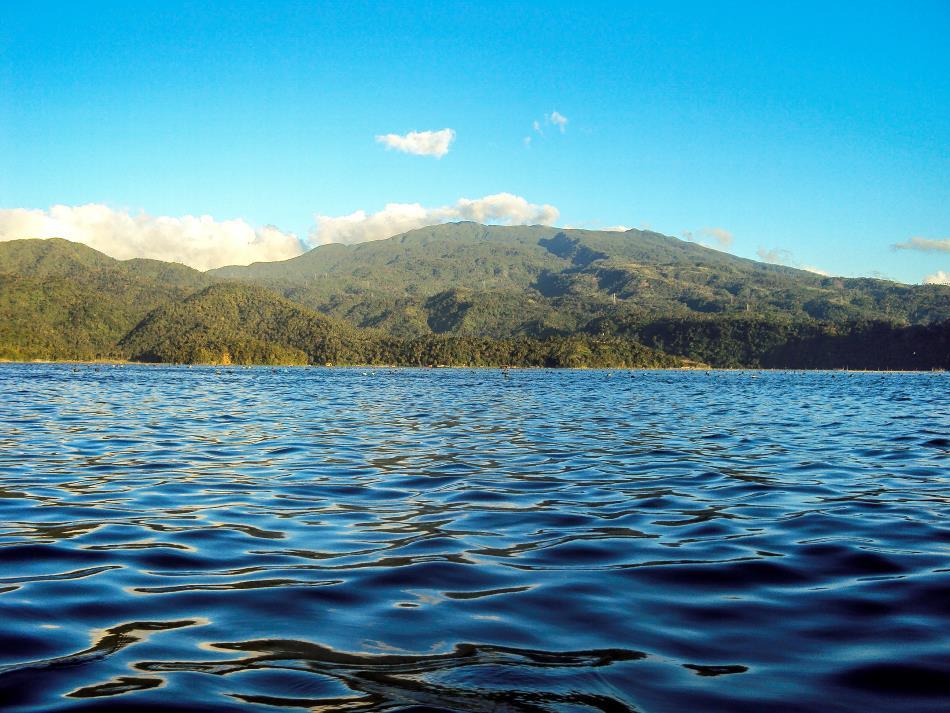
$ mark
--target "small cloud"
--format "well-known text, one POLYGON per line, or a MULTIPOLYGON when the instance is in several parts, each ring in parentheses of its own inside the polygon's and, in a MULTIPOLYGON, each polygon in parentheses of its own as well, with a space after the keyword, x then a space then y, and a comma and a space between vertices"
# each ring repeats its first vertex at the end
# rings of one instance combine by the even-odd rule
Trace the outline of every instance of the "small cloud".
POLYGON ((757 250, 758 257, 763 261, 768 263, 782 265, 803 270, 824 276, 833 276, 828 272, 818 267, 807 265, 803 265, 797 262, 792 252, 788 250, 779 248, 769 249, 760 246, 757 250))
POLYGON ((945 238, 942 240, 932 240, 928 238, 913 238, 903 243, 894 243, 891 247, 892 250, 919 250, 926 253, 939 252, 950 252, 950 238, 945 238))
POLYGON ((410 132, 404 135, 393 134, 377 135, 374 139, 379 143, 384 144, 387 148, 415 155, 432 156, 440 158, 448 153, 450 145, 457 135, 453 129, 446 128, 436 131, 410 132))
POLYGON ((769 249, 759 246, 756 252, 757 256, 763 261, 768 263, 789 266, 794 265, 794 259, 793 255, 790 251, 783 249, 769 249))
POLYGON ((950 285, 950 273, 939 269, 938 271, 930 275, 925 276, 922 280, 923 284, 932 285, 950 285))
POLYGON ((557 222, 559 215, 558 209, 548 204, 532 204, 522 197, 508 193, 499 193, 476 199, 461 198, 452 205, 437 207, 423 207, 420 203, 404 204, 388 204, 380 211, 371 214, 361 210, 345 216, 315 215, 316 225, 309 236, 313 244, 343 243, 351 244, 383 239, 421 227, 461 220, 508 225, 553 224, 557 222))
MULTIPOLYGON (((539 120, 532 121, 531 127, 533 132, 538 136, 545 137, 544 126, 555 126, 562 135, 566 132, 566 126, 569 122, 568 118, 556 111, 553 111, 549 114, 545 114, 543 123, 539 120)), ((525 144, 529 143, 526 139, 525 144)))
POLYGON ((532 137, 530 135, 524 137, 523 142, 526 147, 530 147, 530 145, 532 141, 532 137))
POLYGON ((684 240, 696 243, 712 249, 723 250, 728 250, 732 245, 734 241, 734 235, 729 231, 719 227, 705 227, 696 232, 689 230, 683 230, 682 235, 684 240))
POLYGON ((617 226, 604 227, 599 230, 609 232, 626 232, 632 229, 627 226, 621 225, 615 225, 617 226))
POLYGON ((568 118, 556 111, 552 111, 552 113, 545 116, 547 123, 557 126, 562 134, 566 132, 566 126, 569 122, 568 118))
POLYGON ((897 243, 890 246, 895 250, 913 250, 925 252, 950 252, 950 239, 929 239, 921 237, 913 237, 903 243, 897 243))
POLYGON ((734 241, 734 237, 731 232, 719 227, 708 227, 703 229, 703 233, 710 237, 724 249, 731 247, 734 241))
POLYGON ((302 253, 305 247, 295 234, 282 231, 273 226, 255 227, 241 219, 217 220, 209 215, 153 216, 144 213, 134 214, 98 203, 77 206, 55 205, 47 210, 0 209, 0 241, 28 238, 45 238, 58 237, 84 244, 117 259, 147 258, 180 263, 202 270, 228 265, 289 259, 302 253))

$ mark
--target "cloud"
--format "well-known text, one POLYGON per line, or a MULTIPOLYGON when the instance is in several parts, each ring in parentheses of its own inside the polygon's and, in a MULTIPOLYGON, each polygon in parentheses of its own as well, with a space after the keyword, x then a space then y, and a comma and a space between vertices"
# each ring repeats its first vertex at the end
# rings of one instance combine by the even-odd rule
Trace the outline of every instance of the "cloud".
POLYGON ((789 266, 794 263, 793 255, 790 251, 783 249, 769 249, 759 246, 756 252, 757 256, 763 261, 769 263, 789 266))
POLYGON ((612 226, 600 228, 601 231, 610 232, 626 232, 632 229, 627 226, 623 225, 615 225, 617 226, 612 226))
POLYGON ((78 206, 54 205, 48 210, 0 209, 0 241, 28 238, 43 238, 58 237, 84 244, 117 259, 143 257, 185 264, 203 270, 226 265, 287 259, 303 253, 304 247, 295 234, 282 232, 272 225, 256 229, 241 219, 218 221, 211 217, 186 215, 180 217, 152 216, 142 213, 135 215, 99 204, 89 204, 78 206))
POLYGON ((377 135, 374 139, 379 143, 383 143, 388 149, 394 149, 406 153, 440 158, 448 153, 450 145, 456 136, 456 132, 449 128, 436 131, 424 131, 420 132, 412 131, 404 135, 393 134, 377 135))
POLYGON ((734 235, 729 231, 719 227, 705 227, 696 232, 688 230, 683 231, 682 235, 685 240, 699 244, 709 248, 725 251, 731 247, 734 241, 734 235))
POLYGON ((938 271, 930 275, 925 276, 922 280, 923 284, 934 285, 950 285, 950 273, 939 269, 938 271))
POLYGON ((950 252, 950 239, 943 239, 937 240, 918 237, 913 237, 903 243, 897 243, 890 246, 895 250, 914 250, 926 252, 950 252))
POLYGON ((703 228, 703 233, 710 237, 724 249, 731 247, 734 241, 734 237, 731 232, 719 227, 710 227, 706 228, 703 228))
POLYGON ((759 258, 764 262, 796 268, 824 276, 830 276, 832 274, 818 267, 807 265, 802 265, 796 261, 792 252, 784 249, 766 249, 761 246, 756 251, 759 258))
MULTIPOLYGON (((284 232, 273 226, 256 228, 241 219, 219 221, 207 215, 173 217, 131 213, 99 204, 78 206, 54 205, 48 210, 0 209, 0 241, 28 238, 58 237, 85 244, 116 259, 148 258, 181 263, 203 270, 228 265, 290 259, 310 248, 293 233, 284 232)), ((431 208, 418 203, 404 204, 392 203, 376 213, 357 212, 343 216, 314 215, 315 225, 310 232, 311 244, 340 243, 350 244, 385 238, 420 227, 459 220, 508 225, 555 224, 559 217, 559 209, 547 204, 534 204, 521 197, 508 193, 499 193, 476 199, 461 198, 452 205, 431 208)))
POLYGON ((557 126, 562 134, 565 133, 566 127, 569 121, 568 118, 556 111, 552 111, 552 113, 546 116, 546 121, 550 124, 557 126))
POLYGON ((316 225, 309 236, 313 244, 343 243, 351 244, 383 239, 421 227, 459 220, 469 220, 482 223, 496 223, 506 225, 543 224, 550 225, 557 222, 560 213, 554 206, 529 203, 525 198, 508 193, 500 193, 477 199, 460 199, 452 205, 430 208, 417 203, 387 204, 384 209, 375 213, 367 213, 362 210, 342 216, 315 215, 316 225))
MULTIPOLYGON (((545 137, 544 126, 556 126, 562 135, 566 130, 566 126, 569 122, 568 118, 555 110, 550 113, 544 115, 544 123, 536 119, 532 121, 531 127, 533 132, 540 137, 545 137)), ((524 138, 525 145, 530 145, 531 141, 531 134, 524 138)))

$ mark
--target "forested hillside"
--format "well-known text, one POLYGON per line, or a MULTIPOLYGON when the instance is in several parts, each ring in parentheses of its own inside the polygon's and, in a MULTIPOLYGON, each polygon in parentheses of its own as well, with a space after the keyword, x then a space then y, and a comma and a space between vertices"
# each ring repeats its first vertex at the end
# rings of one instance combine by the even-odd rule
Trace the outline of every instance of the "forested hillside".
POLYGON ((210 284, 211 279, 202 273, 182 265, 142 259, 118 261, 80 244, 57 239, 0 242, 0 359, 94 359, 115 357, 117 342, 153 309, 181 299, 210 284))
POLYGON ((148 260, 115 260, 82 245, 60 239, 0 242, 0 359, 86 359, 111 358, 175 362, 433 364, 568 366, 671 366, 697 362, 724 367, 932 369, 950 367, 950 286, 908 286, 883 280, 834 278, 744 259, 648 231, 596 232, 533 226, 506 227, 458 223, 425 228, 385 240, 351 246, 325 245, 291 260, 200 272, 181 265, 148 260))
POLYGON ((266 284, 294 301, 360 326, 382 328, 394 334, 450 333, 492 336, 567 334, 584 331, 593 320, 644 321, 668 317, 752 315, 788 321, 886 320, 901 324, 926 323, 950 318, 950 288, 943 286, 910 286, 881 280, 826 277, 805 271, 752 261, 652 232, 633 230, 624 233, 559 229, 541 226, 489 226, 462 222, 424 228, 389 239, 349 246, 327 244, 288 261, 215 269, 211 275, 266 284))
POLYGON ((117 346, 121 354, 142 362, 241 364, 332 364, 505 366, 672 367, 687 366, 692 362, 657 352, 628 339, 599 339, 583 336, 535 340, 523 338, 503 340, 437 335, 403 339, 372 330, 361 330, 303 308, 266 289, 253 285, 216 284, 185 300, 155 310, 117 346))

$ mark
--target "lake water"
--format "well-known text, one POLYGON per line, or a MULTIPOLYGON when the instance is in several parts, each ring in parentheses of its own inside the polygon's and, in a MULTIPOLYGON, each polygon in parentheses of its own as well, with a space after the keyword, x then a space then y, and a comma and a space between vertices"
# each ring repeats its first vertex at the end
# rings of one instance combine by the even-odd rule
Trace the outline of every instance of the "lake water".
POLYGON ((0 707, 9 711, 147 710, 545 711, 946 711, 950 703, 950 376, 943 374, 550 371, 213 368, 5 365, 0 366, 0 707))

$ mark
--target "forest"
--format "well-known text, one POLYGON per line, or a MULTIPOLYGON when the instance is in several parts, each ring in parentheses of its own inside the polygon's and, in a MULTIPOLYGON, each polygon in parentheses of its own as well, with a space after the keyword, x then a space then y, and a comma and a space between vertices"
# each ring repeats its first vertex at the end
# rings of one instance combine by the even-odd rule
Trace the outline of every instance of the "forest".
POLYGON ((425 228, 385 240, 351 246, 324 245, 291 260, 200 272, 182 265, 142 259, 118 261, 80 244, 59 239, 0 242, 0 360, 122 360, 177 363, 289 364, 339 364, 644 368, 758 368, 945 369, 950 367, 950 286, 917 286, 867 278, 836 278, 744 259, 656 233, 579 231, 535 226, 505 227, 455 223, 425 228))

